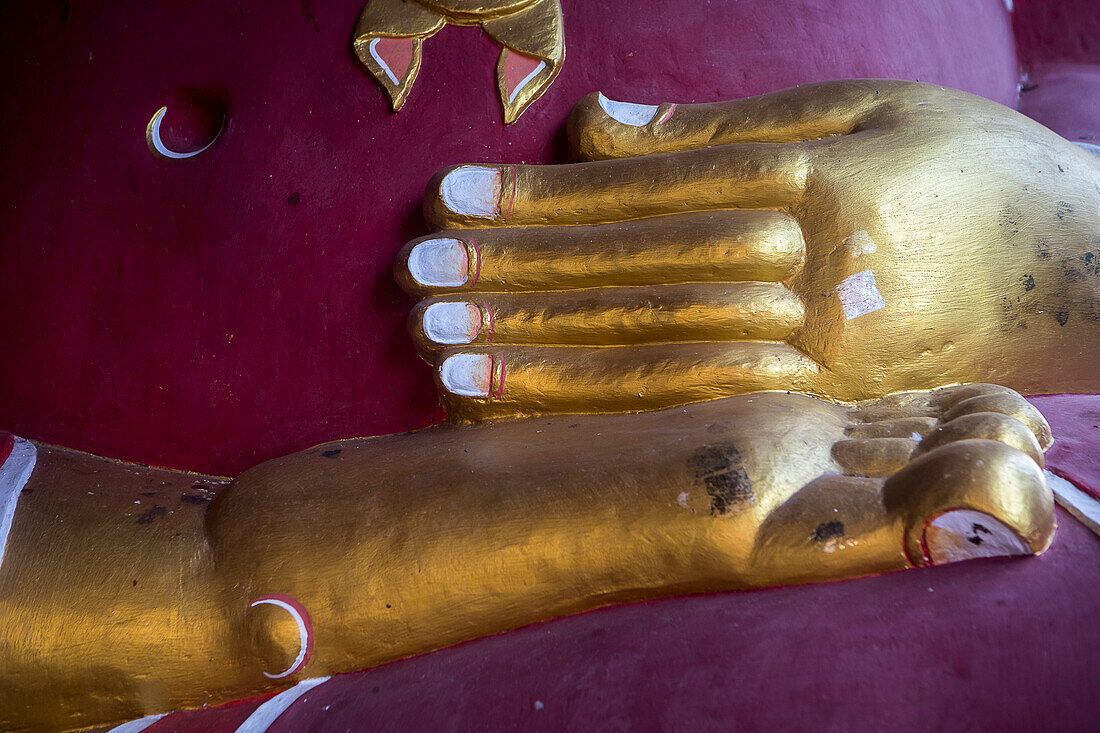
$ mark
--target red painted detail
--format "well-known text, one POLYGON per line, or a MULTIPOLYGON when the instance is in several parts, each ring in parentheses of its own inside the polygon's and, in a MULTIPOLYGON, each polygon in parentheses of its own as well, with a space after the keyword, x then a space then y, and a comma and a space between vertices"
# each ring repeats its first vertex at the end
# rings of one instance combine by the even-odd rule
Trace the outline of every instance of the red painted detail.
POLYGON ((4 431, 0 431, 0 467, 4 464, 11 452, 14 446, 14 439, 11 433, 4 431))
POLYGON ((283 602, 295 609, 301 617, 305 628, 306 638, 305 652, 301 661, 290 668, 285 676, 289 676, 308 666, 314 647, 314 635, 311 617, 307 609, 295 598, 287 594, 275 593, 262 596, 253 600, 250 605, 253 606, 264 601, 275 600, 283 602))
MULTIPOLYGON (((504 74, 505 88, 510 99, 520 83, 545 60, 518 53, 509 49, 504 64, 504 74)), ((533 79, 527 84, 534 84, 533 79)))
POLYGON ((397 78, 399 85, 404 79, 412 63, 415 47, 415 40, 408 38, 379 38, 377 44, 374 45, 374 50, 384 61, 397 78))
POLYGON ((656 124, 658 125, 662 124, 672 117, 677 105, 674 103, 669 106, 669 107, 663 115, 657 120, 656 124))

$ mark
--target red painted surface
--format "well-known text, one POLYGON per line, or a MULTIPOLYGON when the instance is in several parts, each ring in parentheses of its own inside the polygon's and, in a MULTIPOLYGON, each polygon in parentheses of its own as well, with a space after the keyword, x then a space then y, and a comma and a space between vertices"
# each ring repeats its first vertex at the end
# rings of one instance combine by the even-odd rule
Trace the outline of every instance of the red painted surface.
POLYGON ((511 51, 505 61, 504 71, 505 85, 510 97, 522 81, 543 62, 543 60, 511 51))
POLYGON ((1029 73, 1029 82, 1021 96, 1020 110, 1070 140, 1100 144, 1100 64, 1089 65, 1061 62, 1047 62, 1032 67, 1029 73))
POLYGON ((1031 402, 1042 411, 1050 423, 1056 440, 1046 455, 1048 468, 1100 500, 1100 397, 1076 395, 1054 395, 1030 398, 1031 402))
MULTIPOLYGON (((1094 621, 1100 602, 1100 539, 1059 508, 1059 530, 1051 550, 1037 558, 984 560, 836 583, 665 600, 606 609, 538 625, 355 674, 336 676, 290 707, 269 729, 272 733, 395 730, 609 730, 613 731, 696 730, 1082 731, 1100 729, 1094 682, 1100 659, 1100 627, 1094 621)), ((1096 437, 1100 395, 1033 398, 1059 436, 1046 461, 1053 471, 1096 478, 1096 437)), ((209 731, 233 731, 220 708, 187 719, 207 721, 209 731)), ((176 731, 174 714, 150 729, 150 733, 176 731)))
POLYGON ((1092 64, 1100 64, 1100 4, 1093 0, 1014 0, 1013 28, 1017 42, 1019 58, 1026 70, 1035 65, 1050 61, 1061 61, 1092 64))
POLYGON ((196 3, 106 1, 93 5, 13 0, 0 6, 0 57, 6 70, 0 122, 0 426, 23 436, 135 461, 227 474, 324 440, 407 430, 440 419, 429 369, 416 358, 403 327, 411 302, 393 285, 390 262, 405 241, 424 232, 419 201, 425 183, 440 166, 466 161, 544 162, 562 159, 565 117, 574 101, 596 88, 627 102, 710 101, 747 95, 809 81, 866 76, 918 79, 965 89, 1011 105, 1016 101, 1016 64, 1008 12, 998 0, 951 1, 748 0, 702 3, 617 2, 564 1, 567 60, 555 84, 514 125, 504 129, 493 79, 499 48, 476 28, 449 26, 425 43, 422 70, 402 113, 390 114, 385 95, 354 60, 349 41, 363 0, 196 3), (203 135, 203 114, 180 115, 180 90, 197 90, 225 105, 226 127, 212 148, 187 161, 156 160, 145 145, 145 127, 155 110, 169 104, 168 132, 182 143, 203 135))
MULTIPOLYGON (((227 474, 323 440, 404 430, 439 420, 430 371, 416 359, 402 328, 410 303, 391 282, 390 262, 404 241, 423 232, 418 203, 425 182, 439 166, 468 161, 551 162, 564 155, 563 123, 571 103, 596 88, 627 102, 714 101, 816 80, 872 76, 934 81, 1015 105, 1017 66, 1009 16, 1000 0, 732 0, 704 3, 619 2, 612 14, 604 3, 565 0, 567 59, 555 85, 512 127, 502 127, 493 77, 498 48, 475 28, 448 27, 425 44, 422 71, 402 113, 390 115, 384 95, 351 57, 350 34, 364 0, 197 3, 48 3, 14 0, 0 6, 0 55, 6 70, 0 133, 0 426, 29 437, 126 459, 227 474), (165 143, 193 150, 221 129, 216 145, 190 161, 158 161, 145 146, 145 125, 166 104, 165 143)), ((1100 541, 1061 511, 1061 529, 1052 551, 1039 559, 988 561, 828 585, 688 598, 616 608, 553 622, 333 680, 290 709, 274 730, 671 728, 1094 729, 1100 724, 1092 683, 1100 658, 1095 609, 1100 606, 1100 541)), ((1097 4, 1092 0, 1016 0, 1015 27, 1027 68, 1054 60, 1097 64, 1097 4)), ((1059 438, 1048 460, 1062 474, 1095 482, 1095 442, 1078 398, 1043 398, 1059 438)), ((149 730, 234 730, 259 700, 172 715, 149 730)), ((1086 125, 1090 108, 1077 108, 1065 129, 1086 125)), ((1062 99, 1088 97, 1069 84, 1062 99)))
POLYGON ((12 435, 8 432, 0 431, 0 466, 4 466, 3 465, 9 456, 14 446, 14 440, 12 435))
MULTIPOLYGON (((150 733, 232 733, 264 702, 273 695, 237 702, 213 708, 181 711, 161 719, 145 730, 150 733)), ((109 729, 103 733, 108 733, 109 729)))
POLYGON ((393 38, 380 38, 374 46, 375 50, 394 74, 398 84, 404 79, 412 62, 415 48, 415 41, 411 39, 393 38))

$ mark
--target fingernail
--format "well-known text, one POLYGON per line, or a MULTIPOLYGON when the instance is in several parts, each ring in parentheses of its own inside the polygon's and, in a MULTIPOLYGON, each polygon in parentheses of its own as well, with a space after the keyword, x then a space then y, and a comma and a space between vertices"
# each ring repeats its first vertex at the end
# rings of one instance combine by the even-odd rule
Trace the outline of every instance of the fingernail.
POLYGON ((413 278, 421 285, 435 287, 457 287, 466 283, 468 277, 469 259, 465 244, 459 240, 447 238, 425 240, 415 245, 409 254, 408 269, 413 278))
POLYGON ((598 102, 603 110, 611 117, 622 124, 639 127, 646 125, 651 121, 658 111, 658 105, 648 105, 614 101, 599 93, 598 102))
POLYGON ((501 174, 499 170, 476 166, 466 166, 455 169, 445 176, 441 185, 441 196, 444 203, 450 210, 458 214, 476 216, 496 216, 500 206, 501 184, 501 174))
POLYGON ((492 357, 487 355, 467 354, 457 354, 447 358, 440 367, 440 375, 444 387, 453 394, 461 396, 480 397, 487 397, 491 386, 492 364, 492 357))
POLYGON ((479 335, 482 325, 482 314, 479 308, 472 303, 462 302, 441 302, 430 305, 425 311, 423 317, 424 334, 435 343, 449 345, 470 343, 479 335))

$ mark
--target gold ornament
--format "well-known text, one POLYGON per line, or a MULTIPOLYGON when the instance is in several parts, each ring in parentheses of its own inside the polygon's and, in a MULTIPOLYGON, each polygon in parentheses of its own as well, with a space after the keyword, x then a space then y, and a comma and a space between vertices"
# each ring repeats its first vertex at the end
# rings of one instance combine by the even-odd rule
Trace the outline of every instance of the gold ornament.
POLYGON ((496 70, 497 87, 506 125, 514 122, 550 85, 559 73, 565 52, 560 0, 369 0, 360 17, 355 32, 353 47, 360 61, 388 94, 394 112, 400 110, 411 89, 420 68, 423 42, 449 23, 457 25, 477 25, 502 46, 496 70))

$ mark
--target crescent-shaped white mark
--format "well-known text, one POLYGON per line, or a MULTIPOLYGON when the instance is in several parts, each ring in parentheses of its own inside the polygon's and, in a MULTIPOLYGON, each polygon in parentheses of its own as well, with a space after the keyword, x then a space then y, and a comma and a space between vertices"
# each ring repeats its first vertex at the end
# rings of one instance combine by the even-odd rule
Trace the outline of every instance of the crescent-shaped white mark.
POLYGON ((302 616, 296 608, 282 600, 270 598, 263 598, 253 601, 249 608, 264 604, 274 605, 283 609, 291 615, 298 627, 300 636, 300 651, 290 667, 284 672, 277 674, 272 674, 265 671, 263 674, 270 679, 278 679, 288 676, 298 670, 305 658, 308 646, 309 636, 309 630, 302 616))
POLYGON ((525 77, 518 83, 509 96, 508 102, 512 103, 520 91, 546 67, 546 61, 540 61, 540 63, 525 77))
POLYGON ((376 46, 382 38, 375 38, 369 43, 368 48, 371 55, 374 59, 382 68, 394 85, 400 85, 400 81, 396 76, 389 66, 376 51, 376 46))
POLYGON ((161 107, 154 115, 147 128, 150 141, 157 153, 166 158, 173 159, 185 159, 193 157, 205 151, 217 140, 224 128, 224 118, 221 127, 208 144, 198 150, 187 153, 178 153, 167 148, 161 138, 161 125, 168 107, 161 107))

